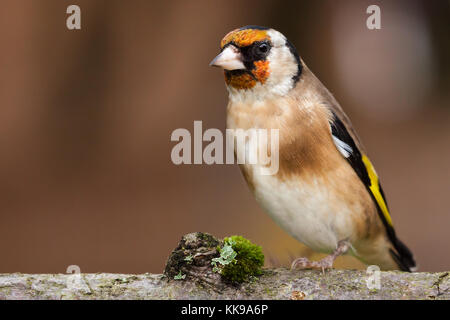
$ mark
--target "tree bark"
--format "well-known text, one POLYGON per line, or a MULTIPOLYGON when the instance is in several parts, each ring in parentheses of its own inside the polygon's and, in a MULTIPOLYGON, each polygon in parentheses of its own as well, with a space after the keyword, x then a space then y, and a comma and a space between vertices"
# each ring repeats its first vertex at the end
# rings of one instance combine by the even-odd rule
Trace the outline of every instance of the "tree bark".
POLYGON ((267 270, 261 277, 239 286, 230 285, 217 287, 192 280, 173 280, 162 274, 142 274, 138 275, 102 273, 96 274, 23 274, 17 273, 0 275, 0 299, 302 299, 439 299, 450 299, 450 277, 448 272, 432 273, 381 272, 380 289, 369 289, 366 284, 368 276, 364 271, 342 270, 331 270, 326 272, 305 270, 293 271, 282 269, 267 270))
POLYGON ((77 273, 73 274, 0 274, 0 299, 153 299, 292 299, 296 300, 327 299, 450 299, 450 279, 449 272, 433 273, 408 273, 396 271, 368 273, 364 271, 346 270, 328 270, 324 272, 309 270, 265 269, 260 277, 250 277, 248 281, 241 284, 230 283, 224 280, 218 272, 213 270, 210 260, 219 255, 217 248, 222 242, 211 235, 203 233, 192 233, 183 236, 178 245, 170 254, 163 274, 114 274, 108 273, 86 274, 77 273))

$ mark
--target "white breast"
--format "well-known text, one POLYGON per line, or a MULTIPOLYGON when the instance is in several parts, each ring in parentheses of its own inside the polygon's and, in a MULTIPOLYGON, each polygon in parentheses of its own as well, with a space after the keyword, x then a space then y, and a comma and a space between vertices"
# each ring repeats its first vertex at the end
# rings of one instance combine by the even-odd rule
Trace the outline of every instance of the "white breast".
POLYGON ((324 252, 331 252, 336 248, 338 241, 351 238, 353 233, 352 210, 335 195, 331 193, 324 183, 318 179, 310 181, 281 181, 275 176, 258 175, 255 169, 247 166, 248 170, 254 171, 253 180, 255 197, 258 202, 278 225, 296 239, 314 250, 324 252))

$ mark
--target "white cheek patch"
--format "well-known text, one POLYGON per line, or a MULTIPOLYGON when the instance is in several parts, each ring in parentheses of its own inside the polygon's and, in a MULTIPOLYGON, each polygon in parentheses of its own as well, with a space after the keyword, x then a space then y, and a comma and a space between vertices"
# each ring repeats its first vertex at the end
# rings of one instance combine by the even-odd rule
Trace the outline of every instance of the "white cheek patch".
POLYGON ((347 158, 350 156, 353 151, 353 149, 346 143, 342 141, 333 135, 333 137, 332 135, 333 141, 340 153, 346 158, 347 158))
POLYGON ((273 46, 278 47, 284 46, 286 39, 281 33, 275 30, 272 29, 267 31, 267 35, 269 36, 273 46))

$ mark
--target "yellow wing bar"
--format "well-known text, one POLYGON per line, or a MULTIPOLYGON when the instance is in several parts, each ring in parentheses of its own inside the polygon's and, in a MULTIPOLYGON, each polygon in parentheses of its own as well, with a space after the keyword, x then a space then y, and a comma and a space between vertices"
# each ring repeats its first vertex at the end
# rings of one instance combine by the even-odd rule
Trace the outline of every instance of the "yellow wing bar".
POLYGON ((367 170, 371 184, 370 185, 370 190, 374 196, 376 201, 380 208, 386 220, 391 227, 393 227, 392 219, 391 218, 384 198, 380 191, 379 182, 378 176, 371 162, 367 156, 363 154, 362 156, 362 160, 367 170))

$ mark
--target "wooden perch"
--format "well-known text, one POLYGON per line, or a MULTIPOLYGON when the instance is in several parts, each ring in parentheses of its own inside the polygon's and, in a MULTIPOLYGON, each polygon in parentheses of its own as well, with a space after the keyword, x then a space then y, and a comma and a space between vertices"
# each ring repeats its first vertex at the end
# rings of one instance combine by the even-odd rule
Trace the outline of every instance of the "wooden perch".
POLYGON ((178 280, 168 280, 163 274, 143 274, 139 275, 102 273, 69 275, 63 274, 0 274, 0 299, 450 299, 450 277, 448 273, 421 273, 381 272, 381 290, 369 290, 366 285, 366 273, 361 271, 339 270, 331 270, 323 274, 319 271, 297 271, 293 272, 284 269, 266 270, 264 275, 256 281, 244 284, 240 288, 229 286, 218 290, 208 286, 202 286, 194 281, 178 280))
POLYGON ((380 272, 380 289, 368 289, 367 282, 369 275, 365 271, 343 270, 329 270, 325 272, 308 270, 291 271, 286 269, 265 269, 263 275, 240 285, 225 283, 219 275, 210 269, 210 258, 216 254, 212 249, 220 241, 209 235, 200 233, 185 235, 179 245, 170 256, 164 274, 142 274, 138 275, 102 273, 94 274, 0 274, 0 299, 294 299, 298 300, 309 299, 450 299, 450 272, 432 273, 406 273, 397 271, 380 272), (184 275, 184 279, 174 280, 175 275, 184 275), (192 258, 185 260, 186 254, 192 258))

